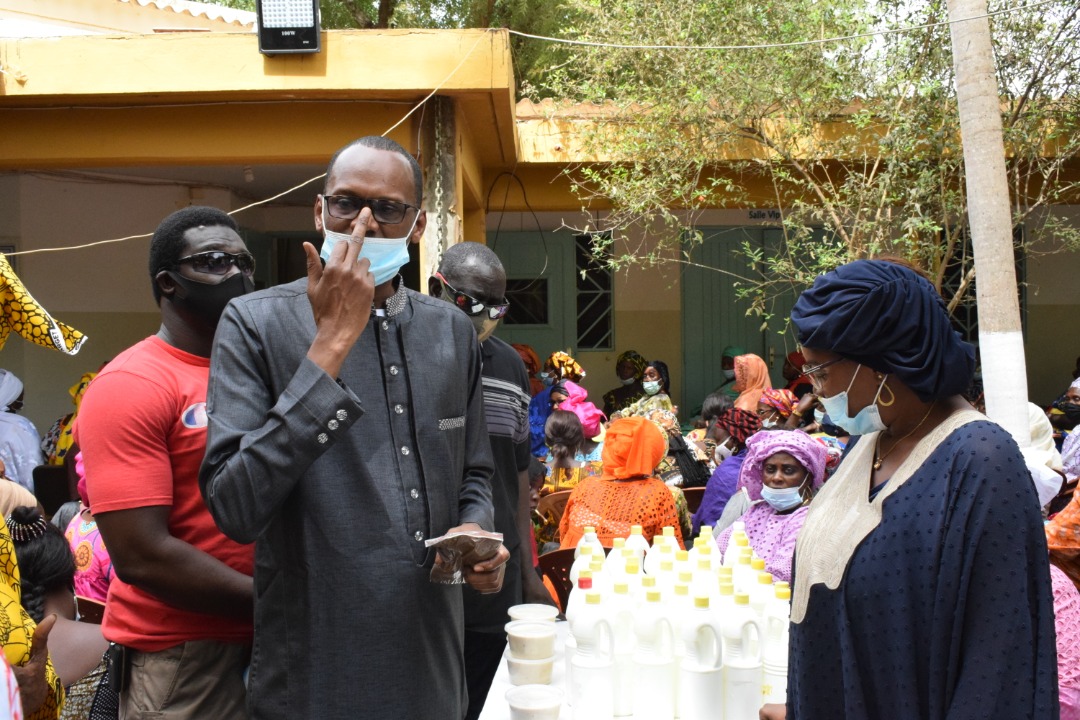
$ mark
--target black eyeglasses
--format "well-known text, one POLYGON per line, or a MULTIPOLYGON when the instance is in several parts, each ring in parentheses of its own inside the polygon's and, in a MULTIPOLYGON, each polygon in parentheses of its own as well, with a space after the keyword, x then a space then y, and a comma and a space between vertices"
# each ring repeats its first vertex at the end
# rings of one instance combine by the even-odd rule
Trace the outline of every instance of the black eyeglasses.
POLYGON ((230 267, 235 266, 245 275, 250 276, 254 273, 255 263, 253 256, 248 252, 232 253, 220 251, 207 251, 193 254, 177 260, 176 265, 190 263, 194 271, 216 275, 224 275, 228 272, 230 267))
POLYGON ((502 303, 494 304, 485 303, 453 288, 446 280, 440 272, 436 272, 435 276, 451 294, 454 304, 470 316, 478 315, 486 310, 488 317, 493 320, 499 320, 507 314, 510 304, 504 299, 502 303))
POLYGON ((407 209, 420 210, 415 206, 394 200, 384 199, 372 199, 346 195, 322 195, 324 206, 330 216, 340 219, 349 220, 355 219, 364 207, 370 208, 373 216, 377 222, 387 224, 396 224, 404 220, 407 209))

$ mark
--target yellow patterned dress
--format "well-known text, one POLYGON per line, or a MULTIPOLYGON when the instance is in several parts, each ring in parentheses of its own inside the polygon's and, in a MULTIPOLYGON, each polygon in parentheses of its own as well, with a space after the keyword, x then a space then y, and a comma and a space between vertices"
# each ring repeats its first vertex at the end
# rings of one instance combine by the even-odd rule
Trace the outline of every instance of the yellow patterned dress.
MULTIPOLYGON (((32 640, 36 624, 22 606, 20 578, 14 547, 5 522, 0 522, 0 615, 0 641, 9 664, 13 667, 22 666, 29 661, 32 640)), ((64 700, 64 688, 49 659, 46 668, 46 681, 52 689, 39 711, 26 715, 27 720, 56 720, 64 700)))

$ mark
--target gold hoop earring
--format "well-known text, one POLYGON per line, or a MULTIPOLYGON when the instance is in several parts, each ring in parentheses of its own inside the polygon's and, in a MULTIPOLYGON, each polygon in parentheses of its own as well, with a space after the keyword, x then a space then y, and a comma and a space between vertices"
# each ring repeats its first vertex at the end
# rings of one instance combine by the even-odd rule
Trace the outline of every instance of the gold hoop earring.
POLYGON ((890 399, 887 403, 882 399, 879 392, 878 404, 883 407, 888 407, 892 406, 895 402, 896 398, 894 393, 888 385, 887 383, 884 383, 881 389, 883 393, 886 389, 890 394, 890 399))

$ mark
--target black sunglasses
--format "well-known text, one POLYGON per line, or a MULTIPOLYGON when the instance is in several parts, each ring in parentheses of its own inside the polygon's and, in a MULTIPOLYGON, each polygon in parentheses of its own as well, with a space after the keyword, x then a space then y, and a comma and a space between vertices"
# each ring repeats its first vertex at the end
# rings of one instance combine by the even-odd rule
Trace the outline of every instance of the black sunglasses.
POLYGON ((225 275, 231 266, 236 266, 245 275, 250 276, 254 273, 255 263, 253 256, 248 252, 232 253, 221 251, 207 251, 193 254, 177 260, 176 265, 190 263, 194 271, 216 275, 225 275))
POLYGON ((407 209, 411 208, 419 210, 416 206, 394 200, 384 199, 372 199, 346 195, 323 195, 324 205, 330 216, 340 219, 349 220, 355 219, 364 207, 370 208, 373 216, 377 222, 387 224, 396 224, 404 220, 407 209))
POLYGON ((439 279, 443 286, 451 293, 454 304, 470 316, 478 315, 486 310, 488 318, 495 320, 499 320, 507 314, 510 304, 504 299, 502 303, 494 304, 485 303, 453 288, 446 280, 440 272, 436 272, 435 277, 439 279))

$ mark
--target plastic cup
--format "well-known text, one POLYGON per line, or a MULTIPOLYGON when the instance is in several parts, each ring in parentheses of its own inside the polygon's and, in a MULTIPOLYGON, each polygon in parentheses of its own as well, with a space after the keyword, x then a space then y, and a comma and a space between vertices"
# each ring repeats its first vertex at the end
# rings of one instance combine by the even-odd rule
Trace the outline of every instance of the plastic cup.
POLYGON ((531 685, 547 685, 551 683, 554 661, 554 656, 538 659, 526 659, 516 658, 507 651, 504 655, 507 662, 509 679, 511 684, 516 686, 531 685))
POLYGON ((548 685, 523 685, 509 689, 505 695, 510 708, 510 720, 558 720, 560 714, 563 695, 561 689, 548 685))
POLYGON ((558 609, 553 606, 537 603, 516 605, 509 608, 508 614, 511 621, 526 620, 555 622, 558 614, 558 609))
POLYGON ((509 648, 512 656, 519 659, 541 659, 553 656, 556 636, 556 627, 554 622, 523 620, 507 623, 505 627, 508 637, 509 648))

